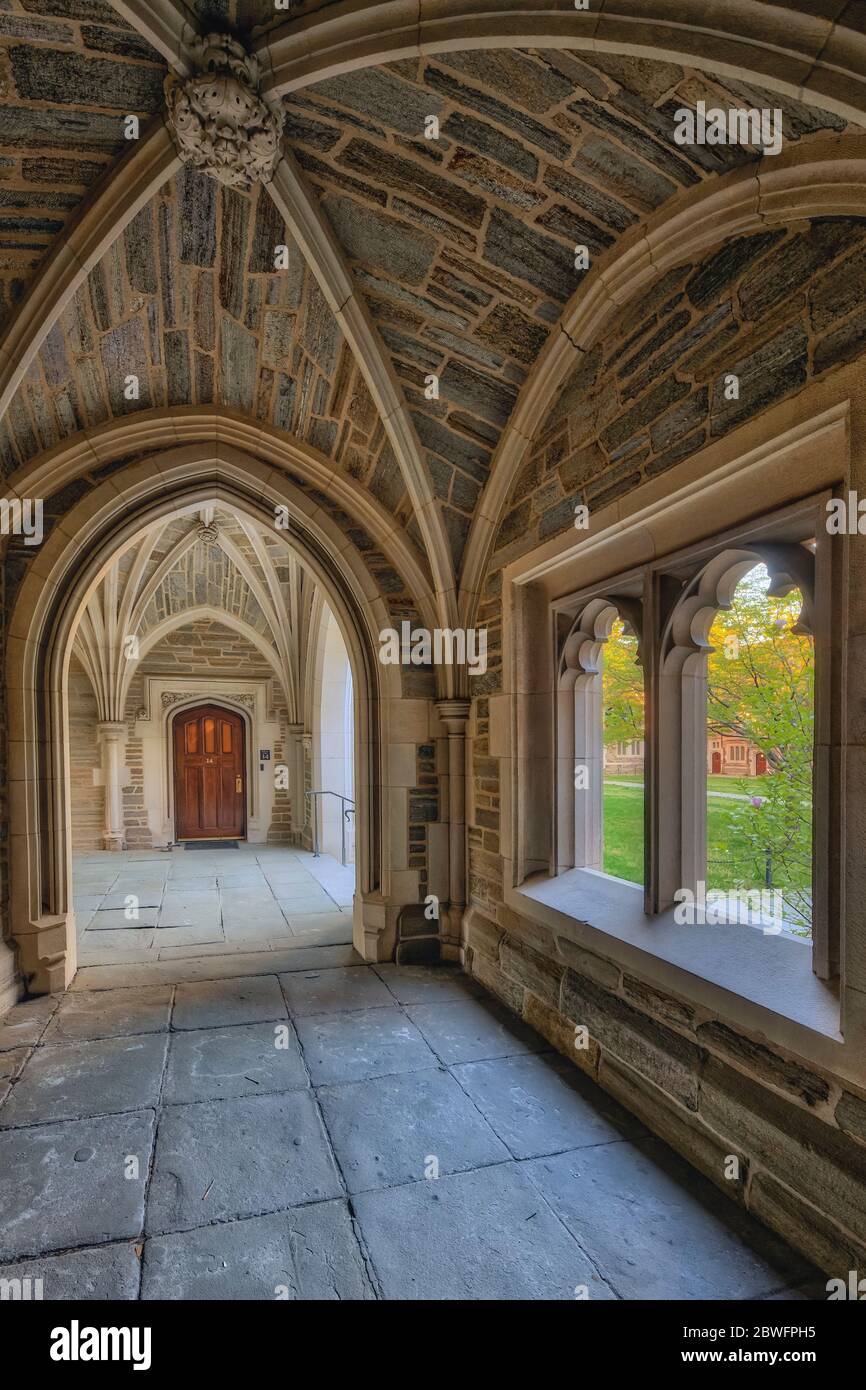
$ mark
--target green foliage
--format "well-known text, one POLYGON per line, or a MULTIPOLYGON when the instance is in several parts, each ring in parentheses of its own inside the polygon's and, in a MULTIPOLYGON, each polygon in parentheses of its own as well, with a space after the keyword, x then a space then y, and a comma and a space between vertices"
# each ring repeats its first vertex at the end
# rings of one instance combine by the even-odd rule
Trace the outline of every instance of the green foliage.
POLYGON ((604 649, 602 673, 604 743, 608 746, 613 743, 644 738, 644 689, 642 668, 638 664, 638 643, 635 636, 627 634, 622 620, 616 619, 604 649))
POLYGON ((739 583, 731 610, 720 613, 709 634, 713 650, 708 661, 708 729, 711 733, 737 736, 754 744, 767 758, 769 773, 754 804, 750 779, 736 782, 737 789, 750 795, 750 801, 737 802, 732 825, 734 840, 727 855, 716 858, 710 845, 709 886, 749 889, 768 885, 781 891, 787 917, 806 933, 811 925, 811 817, 814 720, 814 665, 812 640, 793 631, 802 601, 798 590, 784 596, 768 595, 768 572, 760 565, 739 583))

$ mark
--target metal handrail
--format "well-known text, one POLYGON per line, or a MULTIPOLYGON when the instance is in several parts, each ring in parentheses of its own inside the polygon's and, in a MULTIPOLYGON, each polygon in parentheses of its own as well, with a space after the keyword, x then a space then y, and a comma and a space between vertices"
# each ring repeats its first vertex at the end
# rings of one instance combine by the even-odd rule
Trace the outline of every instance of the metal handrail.
MULTIPOLYGON (((325 795, 331 795, 337 797, 343 804, 341 820, 341 864, 346 867, 346 822, 348 818, 355 810, 355 804, 353 800, 339 793, 324 789, 305 791, 305 797, 319 797, 325 795)), ((318 825, 318 806, 315 806, 312 818, 313 829, 314 857, 320 857, 318 825)))

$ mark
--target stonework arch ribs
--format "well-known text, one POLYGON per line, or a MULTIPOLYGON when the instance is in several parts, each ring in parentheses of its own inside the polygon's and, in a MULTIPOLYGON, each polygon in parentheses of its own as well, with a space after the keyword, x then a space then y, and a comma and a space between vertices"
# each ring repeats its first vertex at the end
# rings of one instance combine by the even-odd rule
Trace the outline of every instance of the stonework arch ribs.
MULTIPOLYGON (((273 175, 266 186, 329 303, 368 386, 403 475, 432 572, 441 622, 448 627, 456 622, 456 578, 444 524, 403 393, 369 313, 356 292, 341 248, 286 147, 273 175)), ((134 0, 122 12, 141 34, 161 50, 169 63, 182 74, 190 70, 189 42, 202 27, 191 24, 188 12, 172 0, 159 0, 154 8, 134 0)), ((262 86, 266 93, 270 85, 267 78, 262 86)))
POLYGON ((794 3, 756 6, 747 0, 684 0, 673 8, 668 0, 604 0, 583 12, 541 0, 499 0, 495 3, 476 3, 472 0, 388 0, 359 7, 350 0, 340 2, 305 16, 292 17, 258 37, 256 50, 271 66, 270 92, 290 92, 343 73, 426 54, 462 49, 539 47, 605 52, 627 52, 639 57, 685 63, 730 76, 748 78, 800 100, 822 102, 851 120, 861 119, 866 108, 866 45, 860 5, 818 6, 794 3))
POLYGON ((169 65, 182 75, 186 75, 190 70, 188 50, 189 41, 200 29, 196 14, 180 0, 111 0, 111 5, 165 60, 169 65))
POLYGON ((82 432, 43 455, 37 456, 8 478, 3 495, 10 499, 29 496, 45 497, 50 512, 51 498, 67 487, 95 486, 100 470, 134 455, 155 455, 141 467, 168 473, 188 460, 197 465, 209 459, 214 482, 233 477, 240 465, 254 478, 270 479, 275 503, 287 503, 291 528, 311 517, 326 524, 335 554, 358 545, 366 555, 371 586, 378 588, 380 571, 389 583, 379 591, 396 594, 401 586, 426 626, 437 626, 435 600, 420 553, 383 505, 352 477, 340 472, 313 450, 275 428, 255 423, 230 411, 190 408, 142 412, 82 432))
POLYGON ((400 466, 413 506, 415 518, 423 538, 436 592, 440 621, 447 627, 456 621, 456 580, 441 513, 433 495, 431 483, 403 392, 367 307, 356 292, 345 254, 289 150, 285 148, 267 189, 305 257, 335 315, 368 386, 400 466))
POLYGON ((270 669, 284 694, 282 665, 279 653, 257 630, 238 616, 208 605, 200 605, 169 616, 148 631, 141 644, 140 651, 140 660, 125 676, 122 689, 122 708, 125 712, 133 678, 138 668, 167 635, 202 620, 217 622, 246 639, 262 657, 270 669))
POLYGON ((238 571, 245 579, 268 621, 274 645, 279 655, 279 667, 283 686, 290 708, 290 718, 296 718, 298 676, 296 654, 292 645, 297 636, 287 624, 284 598, 274 568, 273 561, 261 536, 249 521, 241 517, 239 523, 259 563, 262 577, 256 575, 239 549, 227 536, 220 534, 218 542, 238 571))

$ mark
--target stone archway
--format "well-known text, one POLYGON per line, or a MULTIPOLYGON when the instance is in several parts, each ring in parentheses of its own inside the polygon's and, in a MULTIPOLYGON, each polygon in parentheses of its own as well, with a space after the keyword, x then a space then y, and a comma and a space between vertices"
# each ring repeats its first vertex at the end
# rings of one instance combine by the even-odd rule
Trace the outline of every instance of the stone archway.
MULTIPOLYGON (((84 603, 114 558, 147 525, 181 507, 223 502, 254 520, 272 522, 275 502, 297 501, 289 484, 277 489, 268 470, 217 465, 204 449, 199 462, 162 473, 147 460, 97 488, 58 524, 20 587, 11 619, 6 678, 11 720, 9 770, 14 829, 11 839, 10 896, 14 943, 30 993, 63 989, 76 971, 71 889, 70 785, 68 759, 66 683, 72 643, 84 603)), ((294 526, 288 546, 316 578, 339 625, 350 660, 355 696, 355 754, 363 793, 357 803, 358 866, 354 921, 355 947, 369 959, 388 957, 399 903, 391 903, 390 865, 384 853, 390 708, 400 698, 399 675, 376 660, 376 632, 389 621, 383 600, 373 590, 360 557, 344 542, 339 556, 320 519, 305 517, 294 526)))

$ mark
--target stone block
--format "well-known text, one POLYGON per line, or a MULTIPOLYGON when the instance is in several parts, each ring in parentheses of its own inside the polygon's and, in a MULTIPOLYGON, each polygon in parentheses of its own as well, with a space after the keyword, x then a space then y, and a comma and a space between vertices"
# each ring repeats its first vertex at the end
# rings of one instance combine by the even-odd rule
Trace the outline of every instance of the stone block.
POLYGON ((485 259, 532 285, 558 302, 564 303, 577 287, 578 273, 575 269, 573 253, 562 242, 538 232, 503 209, 494 208, 491 213, 484 248, 485 259))
POLYGON ((372 1299, 373 1293, 345 1201, 328 1201, 282 1213, 252 1218, 149 1239, 146 1245, 142 1281, 143 1300, 227 1301, 254 1300, 354 1301, 372 1299))
POLYGON ((697 1031, 697 1039, 711 1051, 743 1067, 759 1080, 787 1093, 811 1107, 824 1103, 829 1099, 830 1089, 826 1080, 792 1059, 786 1059, 767 1047, 752 1040, 721 1023, 714 1021, 701 1025, 697 1031))
POLYGON ((480 998, 445 1002, 435 1005, 409 1005, 406 1011, 440 1061, 449 1066, 457 1063, 544 1050, 544 1043, 525 1023, 495 1001, 480 998))
POLYGON ((505 935, 490 919, 477 912, 472 912, 468 928, 468 940, 473 949, 482 953, 494 961, 498 961, 500 945, 505 935))
POLYGON ((395 1007, 383 1007, 352 1013, 326 1014, 297 1018, 296 1025, 305 1058, 314 1085, 362 1080, 377 1076, 419 1071, 437 1065, 434 1054, 413 1022, 408 1021, 405 1012, 395 1007))
POLYGON ((479 989, 459 967, 442 963, 433 967, 424 965, 398 965, 386 961, 372 967, 387 986, 390 992, 401 1005, 459 999, 478 994, 479 989))
POLYGON ((346 72, 318 83, 311 89, 317 98, 327 97, 382 123, 391 129, 416 137, 423 134, 426 114, 439 114, 443 105, 443 101, 430 91, 408 83, 382 67, 369 67, 353 72, 346 72))
POLYGON ((174 1033, 171 1038, 163 1092, 164 1103, 177 1104, 308 1088, 309 1082, 294 1030, 287 1023, 261 1023, 174 1033))
POLYGON ((147 1234, 157 1235, 341 1196, 341 1187, 316 1105, 308 1092, 296 1091, 275 1095, 247 1097, 168 1107, 161 1118, 147 1213, 147 1234))
POLYGON ((137 1300, 140 1281, 140 1259, 134 1244, 126 1242, 30 1259, 15 1264, 0 1266, 0 1289, 10 1280, 29 1280, 31 1291, 41 1281, 41 1297, 46 1301, 94 1301, 137 1300))
POLYGON ((259 977, 220 980, 216 979, 178 985, 172 1023, 174 1029, 202 1029, 244 1023, 256 1023, 270 1020, 281 1021, 288 1017, 284 999, 277 979, 273 974, 259 977))
POLYGON ((167 1043, 166 1035, 142 1035, 135 1037, 110 1038, 76 1043, 47 1043, 36 1049, 0 1112, 0 1124, 4 1127, 38 1124, 110 1112, 129 1111, 155 1105, 158 1099, 167 1043))
POLYGON ((504 975, 499 965, 480 953, 473 951, 470 967, 471 973, 486 989, 490 991, 506 1004, 511 1010, 519 1016, 523 1014, 524 986, 504 975))
POLYGON ((723 1197, 656 1139, 636 1143, 610 1143, 538 1159, 527 1165, 528 1175, 622 1299, 652 1300, 755 1299, 804 1280, 814 1273, 809 1264, 742 1211, 733 1210, 723 1197))
POLYGON ((358 1222, 386 1299, 439 1300, 574 1300, 576 1286, 586 1286, 590 1300, 614 1298, 612 1291, 574 1239, 556 1219, 519 1166, 507 1164, 445 1177, 436 1182, 415 1182, 387 1191, 362 1193, 353 1200, 358 1222))
POLYGON ((97 991, 79 994, 66 994, 45 1032, 45 1041, 77 1041, 167 1031, 172 991, 170 986, 164 986, 97 991))
POLYGON ((510 1153, 454 1078, 442 1070, 429 1070, 405 1075, 381 1077, 348 1085, 321 1087, 317 1095, 345 1182, 351 1193, 421 1181, 426 1177, 430 1155, 436 1157, 440 1176, 507 1160, 510 1153))
POLYGON ((77 1245, 95 1245, 139 1236, 144 1221, 144 1197, 153 1140, 154 1118, 152 1110, 136 1113, 33 1126, 0 1132, 0 1260, 15 1260, 77 1245), (130 1156, 137 1158, 139 1177, 127 1178, 124 1166, 130 1156))
POLYGON ((733 1198, 743 1202, 750 1162, 739 1146, 724 1140, 709 1130, 696 1115, 677 1104, 671 1098, 629 1066, 605 1054, 599 1068, 599 1083, 632 1113, 641 1119, 652 1132, 661 1138, 733 1198), (738 1158, 738 1174, 730 1179, 725 1176, 730 1157, 738 1158))
POLYGON ((320 971, 297 972, 283 977, 281 983, 291 1017, 297 1017, 312 1015, 349 1012, 392 1005, 394 998, 376 973, 370 967, 345 967, 320 971))
POLYGON ((605 988, 614 990, 618 987, 620 979, 620 971, 618 966, 602 957, 579 946, 569 939, 561 936, 556 938, 557 955, 575 972, 586 977, 605 988))
POLYGON ((514 1157, 522 1160, 590 1145, 604 1145, 645 1133, 643 1126, 557 1054, 513 1056, 459 1065, 454 1073, 499 1137, 505 1142, 514 1157))
POLYGON ((500 961, 502 969, 505 974, 532 991, 535 995, 554 1007, 559 1005, 561 983, 564 973, 564 967, 510 936, 506 936, 501 946, 500 961))
POLYGON ((722 1134, 736 1135, 741 1147, 766 1170, 847 1229, 861 1242, 866 1241, 866 1152, 860 1144, 809 1113, 712 1058, 708 1061, 701 1083, 700 1112, 706 1123, 722 1134))
POLYGON ((863 1271, 866 1266, 866 1247, 814 1206, 802 1200, 797 1194, 765 1172, 756 1172, 753 1177, 749 1193, 749 1208, 755 1215, 797 1248, 829 1275, 847 1280, 849 1270, 863 1271))
POLYGON ((587 1027, 591 1036, 601 1044, 604 1053, 610 1052, 636 1069, 693 1111, 697 1109, 699 1076, 702 1057, 701 1049, 660 1023, 647 1017, 624 1001, 605 991, 591 981, 568 970, 562 985, 562 1012, 576 1023, 587 1027))
POLYGON ((835 1110, 835 1119, 840 1128, 852 1137, 866 1144, 866 1101, 848 1091, 843 1091, 835 1110))
POLYGON ((371 266, 381 268, 411 284, 419 284, 428 273, 436 248, 433 238, 403 222, 346 197, 329 196, 322 200, 324 208, 345 250, 350 256, 371 266))
POLYGON ((523 1016, 528 1025, 536 1030, 555 1048, 589 1076, 596 1077, 600 1055, 599 1045, 593 1038, 587 1038, 587 1047, 577 1047, 575 1026, 558 1011, 527 990, 524 995, 523 1016))

